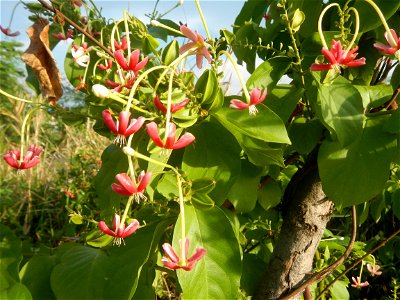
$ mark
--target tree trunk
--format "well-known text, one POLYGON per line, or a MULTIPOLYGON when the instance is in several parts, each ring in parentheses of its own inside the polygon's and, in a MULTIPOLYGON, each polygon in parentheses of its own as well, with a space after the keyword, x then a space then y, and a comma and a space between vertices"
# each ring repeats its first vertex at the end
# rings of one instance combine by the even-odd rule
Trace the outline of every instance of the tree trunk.
POLYGON ((267 269, 255 299, 279 299, 305 279, 311 274, 313 267, 313 259, 317 248, 326 225, 330 218, 333 206, 332 202, 327 199, 322 189, 317 167, 315 161, 313 165, 302 168, 294 176, 286 189, 283 201, 284 208, 282 228, 267 269))

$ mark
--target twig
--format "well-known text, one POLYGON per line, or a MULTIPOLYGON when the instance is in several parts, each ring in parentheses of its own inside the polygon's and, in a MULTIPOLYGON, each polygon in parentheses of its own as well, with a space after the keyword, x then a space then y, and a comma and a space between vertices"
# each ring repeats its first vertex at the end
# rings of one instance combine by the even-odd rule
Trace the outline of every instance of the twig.
POLYGON ((333 263, 321 271, 312 275, 312 276, 305 281, 299 286, 285 295, 278 299, 284 300, 288 300, 302 292, 305 288, 309 286, 315 282, 320 281, 332 273, 339 265, 343 263, 345 259, 349 256, 352 250, 356 237, 357 228, 356 215, 356 209, 354 205, 352 207, 352 229, 351 238, 344 254, 333 263))
POLYGON ((400 93, 400 85, 398 85, 398 86, 394 92, 391 98, 387 103, 387 106, 386 104, 385 108, 387 111, 390 107, 394 107, 391 109, 397 109, 398 105, 397 106, 396 100, 400 93))
POLYGON ((380 248, 382 247, 390 240, 400 233, 400 229, 396 231, 391 235, 373 248, 369 251, 363 256, 355 261, 344 271, 339 275, 325 287, 317 297, 316 300, 320 299, 324 293, 326 293, 333 284, 340 278, 346 274, 365 259, 368 256, 376 251, 380 248))
POLYGON ((38 0, 44 8, 54 13, 54 14, 62 16, 62 18, 84 35, 95 44, 105 51, 108 54, 112 57, 113 57, 113 53, 106 47, 103 45, 90 34, 85 30, 73 21, 66 16, 62 12, 55 8, 54 8, 47 3, 43 0, 38 0))

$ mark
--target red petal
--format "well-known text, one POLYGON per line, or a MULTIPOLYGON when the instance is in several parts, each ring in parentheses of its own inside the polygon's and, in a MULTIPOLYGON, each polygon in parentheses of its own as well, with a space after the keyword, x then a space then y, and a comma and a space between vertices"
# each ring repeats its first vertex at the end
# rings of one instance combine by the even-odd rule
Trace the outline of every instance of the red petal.
POLYGON ((198 41, 197 40, 197 34, 190 29, 184 25, 181 25, 180 27, 180 31, 182 32, 184 36, 188 38, 194 42, 198 41))
POLYGON ((4 155, 3 158, 7 163, 8 164, 12 167, 16 169, 19 169, 19 164, 18 159, 15 158, 15 155, 12 155, 10 150, 10 152, 4 155))
POLYGON ((311 71, 322 71, 331 69, 334 67, 330 64, 319 64, 313 63, 310 68, 311 71))
POLYGON ((151 178, 152 174, 151 172, 146 172, 148 173, 144 173, 143 176, 139 176, 139 184, 137 188, 138 192, 142 193, 147 186, 151 178))
POLYGON ((155 144, 159 147, 163 148, 164 146, 164 145, 159 135, 157 125, 155 122, 152 122, 148 124, 147 123, 146 127, 148 134, 155 144))
POLYGON ((115 237, 115 233, 111 230, 109 228, 104 221, 101 221, 97 223, 98 227, 98 228, 106 234, 111 236, 115 237))
POLYGON ((114 57, 116 61, 121 67, 121 68, 125 70, 129 70, 129 67, 124 56, 124 54, 123 50, 116 50, 114 53, 114 57))
POLYGON ((134 233, 140 226, 139 221, 135 219, 133 219, 131 223, 127 226, 121 236, 121 238, 124 238, 134 233))
POLYGON ((245 103, 242 101, 235 99, 234 99, 230 101, 230 107, 238 110, 242 110, 247 108, 251 105, 247 103, 245 103))
POLYGON ((167 112, 167 109, 160 100, 161 99, 157 96, 155 96, 154 101, 155 106, 161 111, 165 113, 167 112))
POLYGON ((166 267, 170 269, 174 269, 173 270, 181 268, 177 263, 171 262, 166 259, 168 258, 162 258, 161 261, 164 265, 166 267))
POLYGON ((126 137, 131 135, 132 134, 136 133, 141 128, 144 123, 146 119, 143 117, 141 116, 137 119, 133 119, 131 120, 129 125, 125 132, 125 135, 126 137))
POLYGON ((195 135, 194 137, 192 133, 187 132, 179 138, 177 142, 173 145, 172 149, 176 150, 181 148, 185 147, 190 144, 195 140, 195 135))
POLYGON ((139 59, 140 51, 137 49, 133 51, 130 56, 129 69, 133 71, 134 71, 136 66, 137 66, 139 59))
POLYGON ((109 110, 104 110, 102 113, 103 119, 106 126, 108 128, 115 134, 118 134, 118 131, 114 121, 112 118, 111 114, 109 110))
POLYGON ((162 246, 166 255, 169 260, 175 263, 177 263, 179 262, 179 258, 172 247, 169 243, 164 243, 162 246))
POLYGON ((188 99, 186 99, 181 102, 177 104, 172 104, 171 107, 171 112, 173 113, 177 111, 178 111, 184 107, 188 104, 190 100, 188 99))
POLYGON ((127 129, 129 121, 129 120, 131 113, 128 111, 121 111, 119 115, 118 124, 118 134, 125 135, 125 133, 127 129))

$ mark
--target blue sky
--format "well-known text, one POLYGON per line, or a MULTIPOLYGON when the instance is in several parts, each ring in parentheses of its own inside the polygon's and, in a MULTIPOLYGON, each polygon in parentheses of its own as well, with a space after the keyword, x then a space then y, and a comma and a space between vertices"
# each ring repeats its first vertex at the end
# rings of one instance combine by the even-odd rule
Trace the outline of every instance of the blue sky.
MULTIPOLYGON (((202 0, 200 3, 208 25, 211 36, 215 37, 219 36, 219 30, 225 28, 232 31, 232 25, 237 15, 240 11, 243 5, 244 1, 220 1, 202 0)), ((149 18, 144 15, 149 14, 153 11, 156 1, 133 0, 127 1, 99 1, 94 1, 100 10, 101 7, 103 16, 107 18, 118 19, 122 17, 123 10, 127 10, 133 15, 137 17, 146 23, 149 23, 149 18)), ((205 35, 204 29, 194 1, 184 0, 182 5, 163 17, 179 22, 187 23, 188 27, 198 30, 199 33, 205 35)), ((32 23, 28 18, 28 14, 20 3, 16 9, 13 21, 11 25, 12 31, 20 31, 22 35, 12 38, 24 43, 28 46, 29 42, 27 35, 25 31, 32 23)), ((4 27, 9 26, 11 12, 15 5, 19 1, 9 0, 0 0, 0 5, 1 13, 0 24, 4 27)), ((63 60, 67 47, 67 43, 60 43, 53 51, 60 68, 63 64, 63 60)), ((179 1, 172 1, 160 0, 157 7, 158 13, 163 13, 175 5, 179 1)), ((227 78, 232 78, 231 86, 237 87, 235 93, 239 89, 235 74, 230 76, 231 66, 226 67, 227 78)), ((3 34, 0 34, 0 40, 10 39, 3 34)), ((243 67, 243 72, 246 76, 246 72, 243 67)))

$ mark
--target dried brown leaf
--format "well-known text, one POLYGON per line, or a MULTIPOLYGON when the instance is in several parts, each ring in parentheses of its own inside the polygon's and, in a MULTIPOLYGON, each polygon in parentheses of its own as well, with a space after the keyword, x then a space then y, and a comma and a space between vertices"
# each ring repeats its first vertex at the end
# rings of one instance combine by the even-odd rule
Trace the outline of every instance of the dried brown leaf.
POLYGON ((63 92, 61 84, 61 75, 53 55, 49 47, 49 24, 47 20, 39 18, 32 26, 26 30, 31 42, 27 50, 22 54, 22 58, 25 63, 32 68, 40 84, 42 96, 50 101, 51 104, 55 104, 58 99, 62 96, 63 92))

